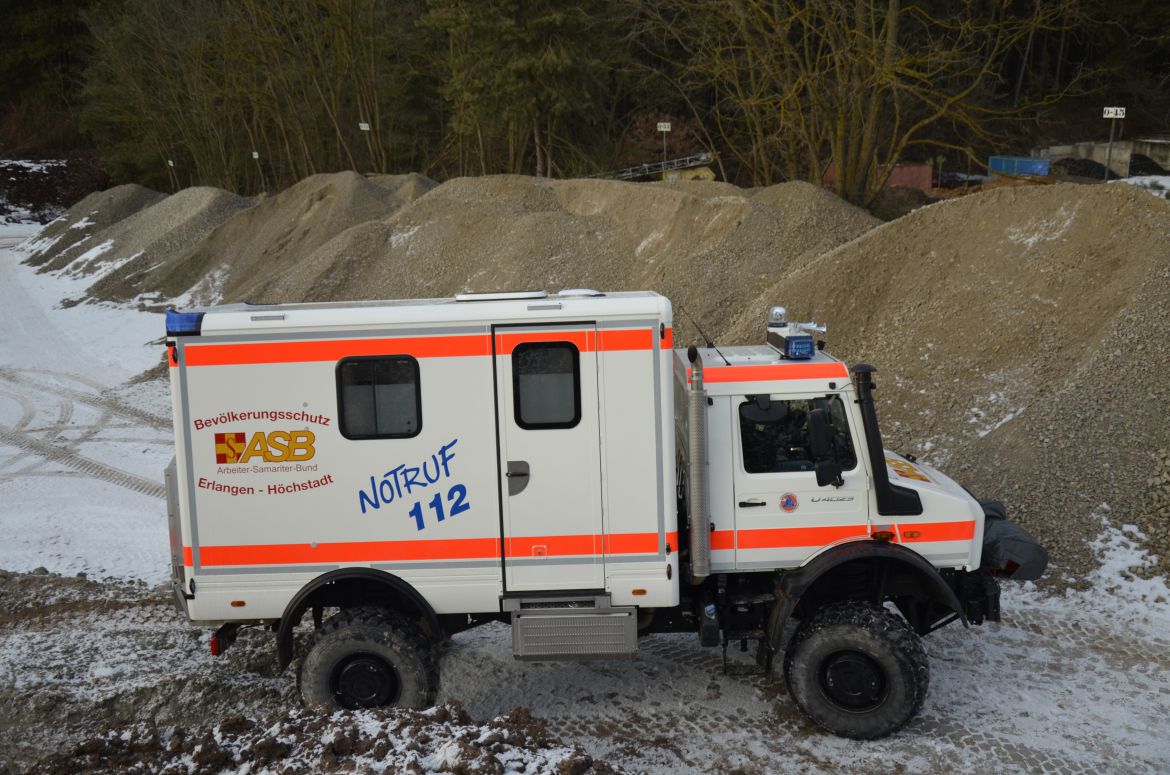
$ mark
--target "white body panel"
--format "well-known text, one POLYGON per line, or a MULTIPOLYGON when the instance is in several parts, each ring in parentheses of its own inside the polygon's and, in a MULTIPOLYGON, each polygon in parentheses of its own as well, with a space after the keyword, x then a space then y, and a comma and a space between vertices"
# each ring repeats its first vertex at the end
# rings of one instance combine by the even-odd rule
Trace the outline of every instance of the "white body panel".
POLYGON ((183 548, 182 589, 196 591, 187 608, 193 620, 276 620, 294 595, 322 573, 342 567, 372 567, 392 573, 413 586, 439 614, 500 611, 502 594, 529 590, 590 589, 609 592, 615 605, 673 606, 677 604, 677 555, 670 363, 670 304, 662 296, 647 293, 460 302, 437 300, 379 303, 225 307, 206 310, 199 335, 173 336, 171 379, 177 446, 179 513, 183 548), (581 343, 582 422, 568 430, 526 430, 514 424, 510 355, 503 340, 526 332, 581 343), (343 359, 407 354, 417 362, 422 423, 410 438, 346 438, 340 431, 338 366, 343 359), (509 497, 505 464, 523 454, 533 468, 529 492, 509 497))

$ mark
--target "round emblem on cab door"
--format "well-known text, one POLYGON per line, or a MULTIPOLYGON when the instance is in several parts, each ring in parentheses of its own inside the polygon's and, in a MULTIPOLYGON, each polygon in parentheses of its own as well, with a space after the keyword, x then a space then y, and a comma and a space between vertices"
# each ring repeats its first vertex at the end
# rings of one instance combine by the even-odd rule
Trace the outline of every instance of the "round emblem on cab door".
POLYGON ((794 512, 798 507, 799 503, 797 497, 791 493, 782 494, 780 501, 780 507, 785 512, 794 512))

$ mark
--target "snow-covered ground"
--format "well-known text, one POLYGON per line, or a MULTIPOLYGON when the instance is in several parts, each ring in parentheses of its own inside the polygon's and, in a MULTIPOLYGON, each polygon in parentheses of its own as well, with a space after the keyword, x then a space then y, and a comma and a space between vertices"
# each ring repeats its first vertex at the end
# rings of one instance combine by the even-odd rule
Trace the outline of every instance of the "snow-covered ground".
MULTIPOLYGON (((524 705, 567 743, 629 771, 673 773, 742 772, 1089 772, 1166 773, 1170 769, 1170 591, 1163 579, 1143 579, 1132 572, 1148 564, 1139 533, 1102 504, 1096 550, 1103 565, 1059 596, 1029 586, 1005 585, 1002 623, 964 630, 956 624, 926 638, 933 673, 926 707, 906 729, 884 740, 858 744, 822 733, 799 715, 780 681, 766 682, 747 655, 732 651, 726 675, 718 649, 701 649, 693 635, 656 635, 644 639, 635 661, 568 665, 515 662, 507 628, 492 625, 458 635, 444 648, 440 699, 456 699, 480 723, 524 705)), ((0 303, 0 535, 0 570, 27 571, 43 566, 53 573, 163 582, 169 563, 160 471, 170 457, 166 388, 157 381, 131 388, 124 382, 158 363, 161 316, 92 304, 59 309, 58 300, 81 296, 78 278, 34 274, 14 247, 31 233, 0 229, 0 303)), ((44 606, 44 614, 0 614, 0 701, 15 717, 69 719, 59 728, 45 721, 46 742, 58 746, 86 716, 119 720, 136 711, 164 723, 207 723, 207 718, 268 715, 290 703, 294 678, 271 671, 271 635, 249 630, 226 656, 215 660, 206 653, 206 632, 185 622, 159 593, 136 592, 133 584, 64 580, 58 597, 0 590, 11 607, 44 606), (109 602, 87 606, 85 595, 108 595, 109 602)), ((560 749, 541 754, 501 753, 507 771, 549 771, 560 749)), ((400 721, 364 718, 337 721, 371 738, 400 721)), ((439 773, 456 767, 439 746, 429 747, 426 768, 439 773)), ((442 722, 465 742, 492 729, 442 722)), ((232 738, 236 753, 257 743, 217 731, 217 739, 232 738)), ((127 742, 150 732, 128 730, 127 742)))
POLYGON ((158 561, 167 548, 167 532, 159 478, 171 455, 167 396, 158 384, 136 391, 123 387, 125 382, 161 361, 162 315, 90 304, 60 309, 59 300, 78 294, 93 279, 39 274, 19 264, 25 253, 13 248, 40 227, 0 225, 0 524, 7 539, 0 544, 0 568, 22 572, 42 566, 59 573, 85 572, 100 577, 142 578, 155 583, 165 578, 166 566, 158 561), (124 397, 129 392, 139 400, 130 405, 124 397))
POLYGON ((1146 176, 1135 176, 1121 179, 1115 182, 1132 185, 1143 189, 1157 196, 1170 200, 1170 175, 1148 175, 1146 176))

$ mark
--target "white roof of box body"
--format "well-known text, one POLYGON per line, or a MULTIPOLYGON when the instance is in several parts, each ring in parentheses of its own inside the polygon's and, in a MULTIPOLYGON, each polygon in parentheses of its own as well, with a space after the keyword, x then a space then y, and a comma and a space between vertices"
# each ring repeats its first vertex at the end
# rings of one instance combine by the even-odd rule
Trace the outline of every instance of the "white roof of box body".
POLYGON ((442 324, 550 322, 608 319, 659 320, 671 323, 671 306, 668 298, 653 292, 621 292, 592 296, 550 294, 542 296, 526 291, 521 294, 485 294, 483 299, 465 295, 455 298, 261 305, 236 304, 190 309, 182 312, 204 312, 200 334, 245 333, 286 331, 291 335, 300 331, 341 330, 384 326, 442 324))

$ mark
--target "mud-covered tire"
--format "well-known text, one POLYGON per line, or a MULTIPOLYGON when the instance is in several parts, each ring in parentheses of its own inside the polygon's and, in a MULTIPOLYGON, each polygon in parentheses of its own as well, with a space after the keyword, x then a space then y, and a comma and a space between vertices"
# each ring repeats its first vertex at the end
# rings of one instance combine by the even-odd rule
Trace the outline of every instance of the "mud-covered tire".
POLYGON ((376 607, 357 607, 342 611, 325 622, 316 633, 298 674, 298 688, 302 701, 307 705, 324 705, 349 709, 384 706, 423 708, 432 704, 438 676, 431 645, 418 627, 404 617, 376 607))
POLYGON ((929 683, 928 661, 920 639, 904 619, 885 609, 853 600, 825 606, 797 630, 785 654, 785 678, 790 695, 798 707, 817 724, 834 734, 857 739, 873 739, 885 736, 904 726, 923 706, 929 683))

